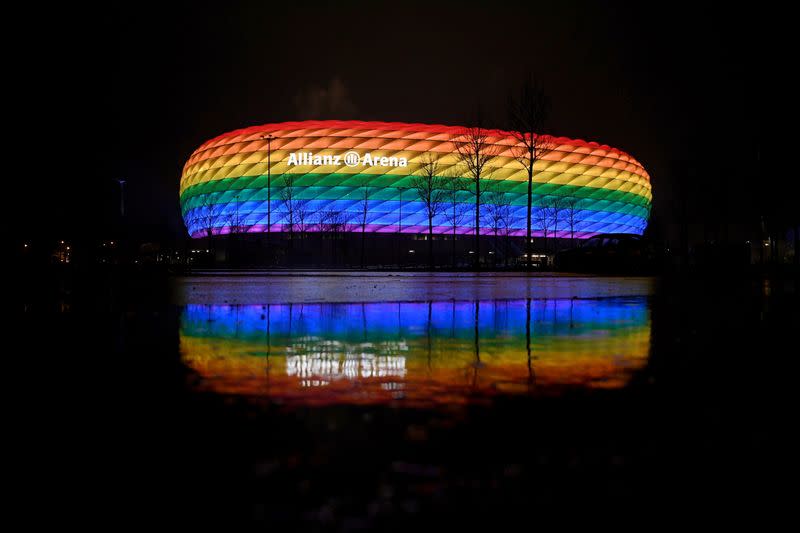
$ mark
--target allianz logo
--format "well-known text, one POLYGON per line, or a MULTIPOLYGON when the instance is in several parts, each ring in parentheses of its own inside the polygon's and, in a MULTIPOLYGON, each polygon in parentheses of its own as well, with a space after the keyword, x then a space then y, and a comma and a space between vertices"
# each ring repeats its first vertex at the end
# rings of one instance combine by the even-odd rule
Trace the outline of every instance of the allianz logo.
POLYGON ((312 165, 316 166, 329 165, 339 166, 343 163, 349 167, 363 166, 394 167, 408 167, 408 160, 404 157, 398 157, 374 156, 369 152, 361 156, 358 152, 351 150, 342 155, 316 155, 312 152, 303 152, 290 154, 287 164, 289 166, 312 165))

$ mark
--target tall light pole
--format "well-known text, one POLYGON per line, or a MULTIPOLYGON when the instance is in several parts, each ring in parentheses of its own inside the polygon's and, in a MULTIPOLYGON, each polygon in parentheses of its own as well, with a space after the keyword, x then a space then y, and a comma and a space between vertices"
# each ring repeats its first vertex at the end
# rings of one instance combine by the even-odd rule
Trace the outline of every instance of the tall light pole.
MULTIPOLYGON (((239 195, 238 193, 234 195, 235 205, 235 215, 229 230, 231 234, 238 233, 240 232, 239 211, 239 195)), ((235 261, 238 254, 238 249, 239 245, 238 241, 239 237, 236 235, 231 235, 232 239, 230 243, 231 244, 230 248, 235 261)), ((238 317, 237 319, 237 329, 238 327, 238 317)), ((238 305, 237 307, 237 314, 238 312, 238 305)), ((228 259, 230 260, 230 256, 228 259)))
POLYGON ((274 137, 271 133, 261 138, 267 140, 268 146, 268 184, 267 188, 268 192, 268 219, 267 230, 268 234, 271 233, 271 143, 274 137))
POLYGON ((400 267, 400 259, 402 255, 401 251, 402 225, 402 194, 405 189, 404 187, 398 187, 399 193, 399 205, 398 228, 398 234, 397 255, 397 259, 398 267, 400 267))
POLYGON ((126 180, 121 178, 117 178, 116 180, 118 183, 120 187, 120 213, 121 217, 124 217, 125 212, 124 207, 124 185, 126 182, 126 180))
POLYGON ((239 194, 234 195, 235 203, 235 207, 236 205, 234 224, 235 224, 234 228, 237 233, 239 232, 240 223, 239 218, 239 194))
POLYGON ((403 191, 407 189, 403 187, 398 187, 399 193, 399 207, 398 232, 401 233, 402 231, 402 197, 403 191))

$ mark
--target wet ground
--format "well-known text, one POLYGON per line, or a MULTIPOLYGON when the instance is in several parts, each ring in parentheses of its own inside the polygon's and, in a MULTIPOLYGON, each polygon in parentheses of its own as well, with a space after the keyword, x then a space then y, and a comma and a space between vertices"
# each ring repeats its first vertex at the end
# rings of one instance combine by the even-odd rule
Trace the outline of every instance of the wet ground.
POLYGON ((555 509, 578 515, 596 510, 623 515, 645 510, 652 517, 759 515, 765 519, 784 504, 778 482, 787 475, 782 429, 791 424, 786 414, 795 394, 790 386, 799 318, 796 279, 602 278, 572 276, 310 273, 302 274, 227 273, 176 278, 72 280, 68 293, 21 297, 20 371, 8 375, 38 376, 16 396, 45 418, 20 414, 25 433, 38 436, 14 468, 23 490, 33 490, 45 480, 65 491, 88 478, 140 520, 166 512, 185 525, 247 526, 262 530, 407 530, 411 527, 502 526, 518 519, 530 524, 555 509), (201 505, 128 506, 129 495, 214 502, 201 505), (42 389, 65 389, 62 403, 43 399, 42 389))

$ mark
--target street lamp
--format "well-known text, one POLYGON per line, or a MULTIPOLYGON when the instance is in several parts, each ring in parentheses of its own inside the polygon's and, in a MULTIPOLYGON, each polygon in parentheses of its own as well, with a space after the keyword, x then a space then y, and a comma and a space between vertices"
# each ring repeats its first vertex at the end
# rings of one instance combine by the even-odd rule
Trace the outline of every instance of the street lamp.
POLYGON ((118 183, 120 187, 120 211, 121 217, 124 217, 124 185, 126 182, 126 180, 121 178, 117 178, 116 180, 118 183))
POLYGON ((401 187, 398 187, 399 193, 399 208, 398 229, 398 233, 402 233, 402 195, 405 188, 401 187))
POLYGON ((268 235, 271 231, 271 142, 275 137, 271 134, 269 134, 260 138, 267 140, 268 146, 268 184, 267 188, 268 192, 268 208, 267 231, 268 235))
POLYGON ((234 195, 235 203, 235 215, 234 224, 235 232, 239 232, 240 223, 239 218, 239 194, 235 194, 237 195, 234 195))
POLYGON ((404 187, 397 187, 399 194, 399 204, 398 227, 397 252, 397 259, 398 267, 400 267, 400 258, 401 254, 400 251, 401 247, 402 231, 402 197, 403 191, 407 189, 404 187))

